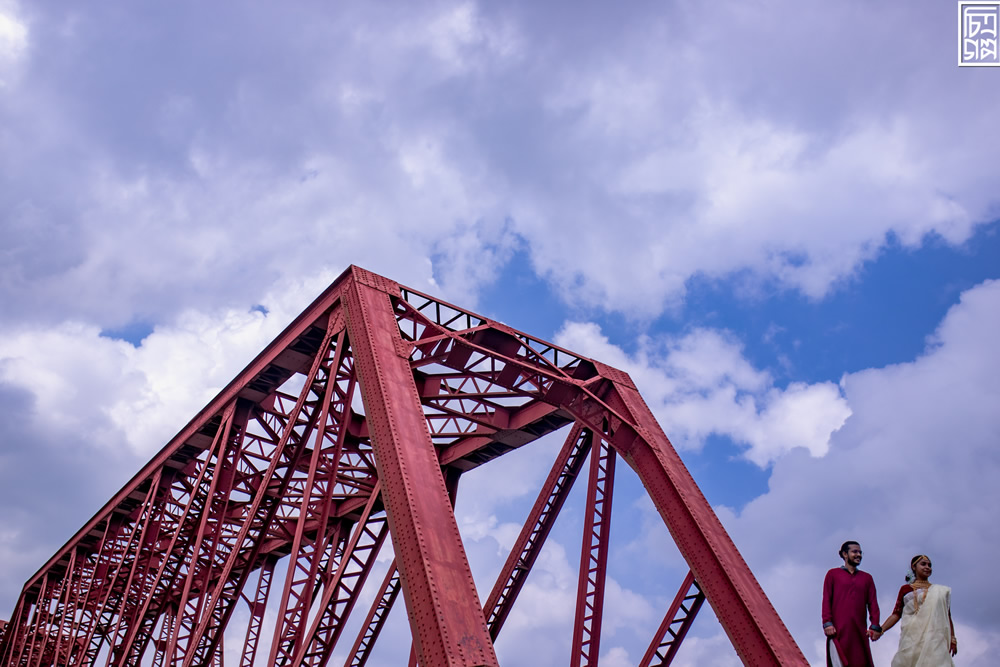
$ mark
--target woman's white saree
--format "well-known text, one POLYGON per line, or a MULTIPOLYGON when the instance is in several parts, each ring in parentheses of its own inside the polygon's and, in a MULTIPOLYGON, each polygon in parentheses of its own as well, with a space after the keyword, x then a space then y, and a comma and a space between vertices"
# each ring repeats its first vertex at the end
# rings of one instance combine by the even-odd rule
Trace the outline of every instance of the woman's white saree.
POLYGON ((892 667, 953 667, 954 664, 950 654, 951 627, 949 622, 950 594, 951 588, 933 584, 926 591, 926 595, 916 596, 922 591, 915 591, 906 595, 904 599, 904 607, 901 619, 901 631, 899 648, 892 662, 892 667))

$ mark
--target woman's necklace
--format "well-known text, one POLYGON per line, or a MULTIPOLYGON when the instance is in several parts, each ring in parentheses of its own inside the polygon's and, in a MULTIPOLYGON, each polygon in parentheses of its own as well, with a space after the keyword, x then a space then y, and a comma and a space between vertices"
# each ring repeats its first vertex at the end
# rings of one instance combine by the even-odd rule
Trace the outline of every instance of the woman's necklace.
POLYGON ((918 612, 921 605, 918 595, 918 590, 924 590, 924 599, 926 599, 926 592, 932 584, 926 580, 914 580, 910 585, 913 590, 914 602, 914 613, 918 612))

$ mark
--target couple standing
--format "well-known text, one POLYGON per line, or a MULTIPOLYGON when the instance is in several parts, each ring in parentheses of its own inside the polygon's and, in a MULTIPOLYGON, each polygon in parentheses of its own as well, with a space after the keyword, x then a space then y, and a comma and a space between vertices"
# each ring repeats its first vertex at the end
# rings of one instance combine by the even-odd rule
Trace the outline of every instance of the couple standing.
POLYGON ((830 570, 823 581, 822 620, 827 642, 827 667, 873 667, 869 640, 877 641, 881 635, 898 621, 902 620, 899 648, 892 662, 892 667, 953 667, 952 656, 958 652, 950 612, 950 588, 928 582, 932 571, 930 558, 920 554, 911 560, 907 583, 900 588, 893 613, 879 626, 879 610, 874 582, 870 575, 857 569, 863 557, 858 542, 850 541, 842 545, 839 553, 845 565, 830 570), (866 630, 866 616, 870 617, 871 623, 866 630))

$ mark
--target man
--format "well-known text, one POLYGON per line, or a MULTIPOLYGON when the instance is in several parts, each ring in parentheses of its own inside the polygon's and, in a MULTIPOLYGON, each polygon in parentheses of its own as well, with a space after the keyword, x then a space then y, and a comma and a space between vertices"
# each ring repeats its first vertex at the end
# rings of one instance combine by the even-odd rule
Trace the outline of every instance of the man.
POLYGON ((824 582, 822 605, 822 620, 827 642, 827 667, 874 667, 868 639, 875 640, 883 633, 879 623, 879 610, 874 582, 870 575, 857 569, 862 559, 862 551, 858 542, 849 541, 842 544, 839 554, 845 564, 827 572, 824 582), (866 616, 870 617, 871 624, 866 631, 866 616))

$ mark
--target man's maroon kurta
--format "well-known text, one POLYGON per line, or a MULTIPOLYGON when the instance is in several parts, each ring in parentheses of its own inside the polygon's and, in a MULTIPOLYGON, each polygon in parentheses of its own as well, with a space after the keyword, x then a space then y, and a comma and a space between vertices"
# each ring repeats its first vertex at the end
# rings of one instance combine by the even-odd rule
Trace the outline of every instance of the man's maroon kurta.
MULTIPOLYGON (((846 667, 873 667, 873 663, 867 633, 866 617, 870 617, 870 624, 878 626, 880 615, 874 582, 870 575, 859 570, 852 574, 844 567, 829 570, 824 581, 822 608, 822 619, 824 624, 830 622, 836 630, 835 642, 846 667)), ((826 663, 831 664, 829 654, 826 663)))

